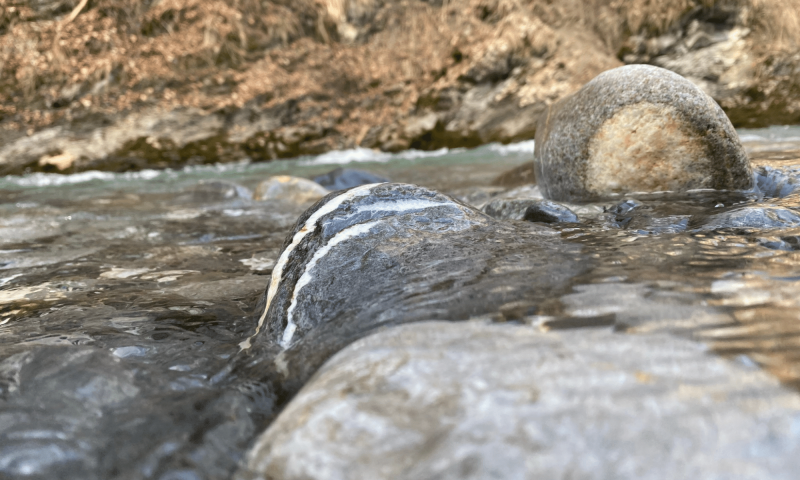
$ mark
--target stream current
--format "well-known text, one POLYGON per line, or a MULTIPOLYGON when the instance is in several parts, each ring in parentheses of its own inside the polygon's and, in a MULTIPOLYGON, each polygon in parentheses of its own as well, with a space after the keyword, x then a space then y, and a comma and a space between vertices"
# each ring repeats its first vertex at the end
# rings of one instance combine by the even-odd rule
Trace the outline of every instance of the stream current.
MULTIPOLYGON (((254 332, 260 312, 256 309, 288 231, 308 204, 250 200, 245 190, 209 181, 226 180, 251 190, 268 175, 287 174, 310 178, 345 165, 437 190, 477 205, 509 193, 491 183, 499 174, 532 160, 533 141, 506 146, 491 145, 472 150, 384 154, 360 149, 295 160, 116 174, 88 172, 65 176, 40 173, 0 180, 0 478, 229 478, 254 440, 289 400, 253 369, 231 368, 240 354, 240 343, 254 332)), ((703 342, 711 353, 767 371, 791 389, 800 387, 800 127, 739 131, 757 172, 759 189, 747 193, 697 192, 680 195, 636 194, 601 203, 572 206, 581 222, 552 226, 581 258, 582 268, 557 277, 570 279, 482 320, 520 323, 544 330, 571 328, 609 328, 621 334, 662 331, 703 342)))

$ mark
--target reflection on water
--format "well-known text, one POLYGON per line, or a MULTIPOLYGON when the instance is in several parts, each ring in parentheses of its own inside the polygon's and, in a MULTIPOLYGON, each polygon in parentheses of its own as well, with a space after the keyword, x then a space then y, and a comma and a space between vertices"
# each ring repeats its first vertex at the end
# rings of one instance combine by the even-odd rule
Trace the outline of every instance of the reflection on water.
MULTIPOLYGON (((233 373, 226 368, 238 353, 238 344, 254 330, 253 314, 289 229, 307 205, 252 201, 239 191, 232 194, 197 185, 206 179, 227 180, 251 189, 268 175, 287 174, 314 177, 348 161, 397 181, 415 183, 481 202, 503 191, 489 184, 501 172, 530 160, 531 142, 505 147, 491 146, 465 151, 388 155, 359 150, 291 161, 118 174, 87 172, 70 176, 40 174, 0 179, 0 397, 0 476, 59 474, 60 478, 105 478, 124 474, 133 478, 156 478, 168 474, 183 478, 224 478, 230 475, 253 438, 262 431, 286 400, 250 371, 233 373)), ((505 309, 492 319, 526 322, 544 330, 595 327, 630 333, 659 330, 699 339, 717 353, 764 368, 787 384, 800 389, 800 224, 791 216, 800 214, 799 194, 793 193, 800 161, 800 128, 742 131, 747 147, 760 171, 766 195, 698 192, 690 195, 633 195, 603 204, 575 207, 582 223, 561 226, 561 240, 580 247, 587 266, 560 294, 540 303, 533 314, 505 309)))

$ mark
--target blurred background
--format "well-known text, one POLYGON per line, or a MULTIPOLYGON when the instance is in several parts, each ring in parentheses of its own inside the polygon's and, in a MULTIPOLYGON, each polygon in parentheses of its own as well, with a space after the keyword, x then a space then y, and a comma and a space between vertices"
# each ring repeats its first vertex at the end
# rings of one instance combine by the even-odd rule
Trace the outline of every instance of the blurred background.
POLYGON ((737 128, 800 123, 800 0, 201 0, 0 0, 0 175, 34 172, 124 171, 243 160, 259 161, 359 147, 395 152, 410 148, 471 147, 490 142, 508 143, 533 138, 536 123, 548 104, 575 90, 602 71, 629 63, 647 63, 671 69, 699 85, 723 107, 737 128))

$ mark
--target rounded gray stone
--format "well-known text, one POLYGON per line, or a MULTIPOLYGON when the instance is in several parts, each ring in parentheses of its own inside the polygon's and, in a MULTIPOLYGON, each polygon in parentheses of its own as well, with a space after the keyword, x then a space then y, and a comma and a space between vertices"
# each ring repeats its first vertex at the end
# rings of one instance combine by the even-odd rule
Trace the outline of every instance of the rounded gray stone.
POLYGON ((665 191, 684 191, 696 189, 745 190, 753 187, 753 174, 749 160, 730 121, 714 100, 685 78, 668 70, 646 65, 631 65, 610 70, 599 75, 575 93, 551 106, 537 129, 534 158, 537 181, 545 197, 562 201, 587 201, 622 193, 665 191))
POLYGON ((425 322, 391 328, 354 342, 328 361, 254 444, 237 479, 485 479, 620 479, 653 480, 671 478, 734 479, 794 479, 800 466, 800 397, 759 369, 710 355, 702 344, 665 334, 624 335, 605 329, 584 329, 544 333, 529 327, 464 323, 425 322))

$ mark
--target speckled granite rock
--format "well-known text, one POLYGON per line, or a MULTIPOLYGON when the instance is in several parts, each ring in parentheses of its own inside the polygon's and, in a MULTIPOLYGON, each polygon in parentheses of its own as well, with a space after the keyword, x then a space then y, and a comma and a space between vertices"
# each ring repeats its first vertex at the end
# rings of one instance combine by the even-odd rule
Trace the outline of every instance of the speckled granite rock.
POLYGON ((732 479, 795 479, 800 465, 800 403, 796 394, 759 369, 709 355, 701 344, 663 334, 618 335, 607 329, 575 330, 546 333, 522 326, 428 322, 392 328, 355 342, 326 363, 253 446, 238 479, 487 479, 573 478, 641 480, 675 478, 732 479))
POLYGON ((271 177, 261 182, 257 187, 254 194, 254 199, 259 201, 268 200, 283 200, 298 203, 306 203, 315 201, 320 199, 330 192, 315 182, 302 178, 282 175, 271 177))
POLYGON ((415 185, 390 183, 360 187, 330 194, 300 217, 273 269, 271 282, 260 307, 259 332, 241 345, 247 349, 256 345, 256 351, 278 352, 273 367, 283 376, 283 389, 294 393, 325 360, 345 346, 379 327, 432 319, 457 321, 504 311, 535 310, 537 304, 565 286, 568 280, 587 266, 577 245, 563 244, 554 230, 533 224, 500 222, 445 195, 415 185))
POLYGON ((732 125, 720 107, 696 86, 679 75, 657 67, 642 65, 631 65, 610 70, 599 75, 574 94, 554 104, 537 128, 534 160, 537 180, 545 196, 555 200, 589 200, 617 193, 644 191, 681 191, 704 188, 739 190, 752 188, 753 184, 752 170, 747 156, 732 125))

